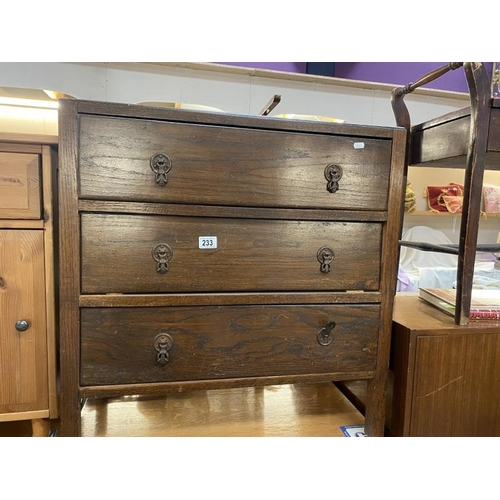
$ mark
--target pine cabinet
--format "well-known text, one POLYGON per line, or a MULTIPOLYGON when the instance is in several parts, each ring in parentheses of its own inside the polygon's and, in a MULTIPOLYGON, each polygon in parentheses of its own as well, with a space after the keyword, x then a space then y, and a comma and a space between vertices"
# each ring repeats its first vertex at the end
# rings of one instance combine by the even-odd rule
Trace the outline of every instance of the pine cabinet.
POLYGON ((0 134, 0 379, 0 421, 32 420, 33 436, 45 436, 50 434, 50 420, 58 417, 56 381, 56 331, 54 274, 53 187, 57 150, 54 138, 0 134))

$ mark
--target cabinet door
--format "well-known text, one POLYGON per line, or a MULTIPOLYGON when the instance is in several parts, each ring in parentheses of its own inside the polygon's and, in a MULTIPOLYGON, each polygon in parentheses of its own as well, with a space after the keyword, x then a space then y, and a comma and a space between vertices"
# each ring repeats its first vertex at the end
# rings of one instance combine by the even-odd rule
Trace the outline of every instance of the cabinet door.
POLYGON ((43 231, 33 230, 0 230, 0 393, 0 414, 48 409, 47 357, 46 330, 45 291, 43 231), (23 329, 23 322, 27 322, 27 328, 23 329))
POLYGON ((489 437, 500 436, 500 409, 498 396, 500 376, 500 336, 498 329, 492 328, 489 333, 422 336, 417 338, 410 436, 447 437, 489 437))

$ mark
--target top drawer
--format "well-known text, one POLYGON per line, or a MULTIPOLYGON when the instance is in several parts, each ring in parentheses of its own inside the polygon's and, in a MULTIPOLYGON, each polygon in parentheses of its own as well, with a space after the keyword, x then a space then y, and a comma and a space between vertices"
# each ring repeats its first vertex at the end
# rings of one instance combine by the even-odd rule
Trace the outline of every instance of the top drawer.
POLYGON ((39 219, 41 215, 40 174, 40 158, 38 154, 13 153, 7 152, 0 152, 0 218, 9 219, 39 219))
POLYGON ((282 131, 277 131, 104 117, 84 115, 80 119, 79 189, 81 198, 232 206, 386 210, 390 174, 391 140, 282 131))

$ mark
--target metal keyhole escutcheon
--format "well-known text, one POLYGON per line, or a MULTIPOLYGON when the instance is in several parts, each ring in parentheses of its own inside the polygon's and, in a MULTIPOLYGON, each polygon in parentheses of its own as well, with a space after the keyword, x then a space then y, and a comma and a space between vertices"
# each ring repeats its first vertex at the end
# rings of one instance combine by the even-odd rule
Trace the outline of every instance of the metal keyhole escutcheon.
POLYGON ((165 186, 168 182, 168 178, 167 173, 172 169, 172 163, 170 159, 165 153, 160 153, 153 156, 150 160, 150 164, 151 168, 155 174, 155 182, 160 186, 165 186))
POLYGON ((326 326, 319 330, 317 336, 317 340, 320 345, 326 346, 332 343, 333 341, 333 336, 332 332, 336 325, 336 323, 334 322, 329 322, 326 326))
POLYGON ((343 175, 343 171, 341 166, 334 164, 328 164, 325 169, 324 174, 327 181, 328 181, 327 186, 327 190, 331 193, 335 193, 339 188, 339 182, 343 175))
POLYGON ((335 257, 334 250, 327 246, 322 246, 317 253, 317 260, 321 263, 320 270, 323 273, 328 273, 330 270, 330 265, 333 261, 335 257))
POLYGON ((156 271, 164 275, 169 269, 169 262, 173 256, 173 252, 170 246, 164 243, 162 243, 155 246, 152 250, 152 257, 157 263, 156 271))
POLYGON ((173 341, 172 337, 168 334, 164 333, 160 333, 160 334, 156 336, 153 343, 154 347, 157 352, 156 360, 160 365, 164 366, 169 360, 169 351, 173 345, 173 341))

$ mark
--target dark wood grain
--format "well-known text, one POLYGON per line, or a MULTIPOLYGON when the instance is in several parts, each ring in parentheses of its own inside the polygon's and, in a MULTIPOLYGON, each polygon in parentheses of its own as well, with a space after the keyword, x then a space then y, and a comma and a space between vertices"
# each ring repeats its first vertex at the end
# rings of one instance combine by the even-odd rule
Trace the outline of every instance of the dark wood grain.
POLYGON ((82 350, 81 385, 118 384, 186 380, 198 380, 266 375, 271 376, 300 374, 345 372, 350 370, 369 371, 375 369, 378 338, 379 307, 375 305, 336 306, 261 306, 177 308, 132 308, 81 309, 82 350), (168 333, 173 340, 169 361, 162 367, 156 360, 154 338, 160 333, 168 333), (332 344, 319 345, 317 333, 330 322, 335 322, 332 344))
MULTIPOLYGON (((471 112, 470 107, 460 111, 446 115, 437 120, 425 123, 412 127, 411 139, 412 143, 410 164, 414 166, 442 167, 447 168, 465 168, 467 161, 467 153, 470 134, 471 112)), ((487 148, 485 158, 485 168, 489 170, 498 170, 500 166, 500 109, 491 107, 488 111, 489 128, 487 148)))
POLYGON ((366 427, 372 436, 383 435, 387 331, 396 277, 398 235, 403 195, 405 141, 403 129, 242 116, 74 100, 76 110, 63 107, 63 116, 72 123, 63 136, 66 180, 60 192, 67 210, 62 237, 71 241, 62 251, 65 286, 61 313, 66 322, 64 361, 65 390, 73 393, 64 400, 67 435, 79 435, 80 416, 74 405, 80 397, 121 395, 310 381, 373 379, 371 398, 367 405, 366 427), (148 162, 155 153, 171 155, 172 165, 166 186, 159 187, 148 162), (175 338, 168 363, 160 367, 151 341, 164 328, 175 338), (155 244, 168 244, 174 252, 167 271, 160 274, 151 253, 155 244), (340 164, 344 172, 336 192, 328 192, 324 168, 330 163, 340 164), (333 344, 322 347, 316 340, 317 332, 330 321, 336 322, 333 344), (336 253, 329 272, 322 272, 316 253, 326 244, 336 253), (200 250, 198 244, 199 236, 218 236, 217 250, 200 250))
POLYGON ((328 382, 339 380, 346 381, 350 380, 367 379, 373 377, 373 372, 350 371, 352 372, 321 373, 293 375, 249 377, 242 378, 169 382, 128 384, 119 384, 96 386, 85 386, 80 389, 81 397, 110 397, 130 395, 142 395, 159 396, 174 392, 181 393, 185 391, 219 389, 226 389, 244 387, 260 387, 272 385, 303 383, 328 382))
POLYGON ((387 211, 371 211, 296 209, 241 207, 233 207, 155 203, 109 201, 93 200, 79 200, 79 211, 86 212, 136 214, 192 216, 235 218, 239 219, 243 218, 258 219, 308 220, 372 222, 385 222, 388 216, 387 211))
POLYGON ((470 136, 468 143, 467 161, 464 176, 464 191, 459 242, 459 251, 457 271, 457 287, 455 313, 455 324, 467 324, 469 319, 477 241, 479 226, 479 219, 481 212, 482 190, 489 130, 490 90, 486 72, 482 64, 466 63, 464 67, 467 81, 470 91, 471 105, 471 113, 470 136))
MULTIPOLYGON (((491 107, 489 111, 489 132, 488 137, 487 158, 486 165, 489 166, 488 157, 489 155, 493 156, 494 153, 500 153, 500 109, 495 107, 491 107)), ((491 100, 491 104, 492 106, 495 100, 491 100)), ((500 164, 500 161, 497 161, 497 165, 500 164)), ((498 159, 498 154, 496 156, 498 159)))
POLYGON ((77 161, 78 127, 76 115, 76 101, 68 100, 60 103, 59 114, 59 172, 58 179, 59 201, 59 280, 60 309, 59 313, 60 331, 60 372, 61 394, 60 400, 61 436, 80 436, 80 415, 79 372, 80 356, 78 332, 79 328, 79 312, 78 299, 79 295, 80 269, 79 228, 77 188, 77 161))
POLYGON ((337 304, 346 303, 359 304, 380 303, 381 299, 380 292, 353 291, 349 292, 316 292, 288 292, 242 293, 244 292, 230 293, 176 294, 172 293, 166 294, 128 294, 82 295, 79 302, 81 307, 154 307, 165 306, 242 305, 311 304, 337 304))
POLYGON ((407 137, 406 131, 401 130, 394 133, 393 152, 391 162, 391 175, 388 206, 391 216, 384 227, 384 236, 382 245, 381 276, 380 288, 382 296, 379 332, 379 345, 377 369, 376 376, 368 380, 368 396, 370 400, 366 412, 367 421, 365 432, 369 435, 384 436, 384 426, 386 406, 386 392, 390 353, 393 306, 398 272, 399 250, 398 246, 394 245, 394 241, 398 241, 401 233, 404 209, 404 200, 401 194, 404 190, 406 179, 404 175, 405 149, 407 137))
POLYGON ((381 224, 299 221, 274 221, 197 218, 188 218, 85 214, 81 215, 82 245, 82 293, 143 293, 252 291, 346 290, 378 290, 380 269, 381 224), (157 271, 157 265, 152 256, 152 249, 159 244, 168 244, 174 253, 168 271, 163 274, 157 271), (336 253, 329 272, 323 273, 317 257, 318 250, 326 244, 336 253), (217 249, 199 249, 199 236, 217 236, 218 242, 217 249))
POLYGON ((116 200, 240 206, 334 208, 368 210, 385 210, 387 206, 388 170, 391 142, 387 140, 364 138, 360 143, 359 138, 218 127, 214 126, 83 116, 80 122, 81 127, 79 165, 80 197, 116 200), (166 154, 172 160, 167 185, 157 185, 149 160, 158 153, 166 154), (326 166, 332 163, 342 166, 343 174, 336 192, 327 192, 326 166), (353 145, 362 143, 364 147, 357 149, 353 145))
MULTIPOLYGON (((394 382, 392 390, 392 405, 391 420, 388 425, 390 435, 396 437, 409 436, 409 429, 411 418, 411 405, 413 388, 412 377, 415 359, 414 346, 410 341, 411 332, 396 321, 393 324, 390 364, 390 368, 394 374, 394 382)), ((400 310, 400 305, 403 302, 398 302, 399 297, 396 299, 395 312, 400 310)))

